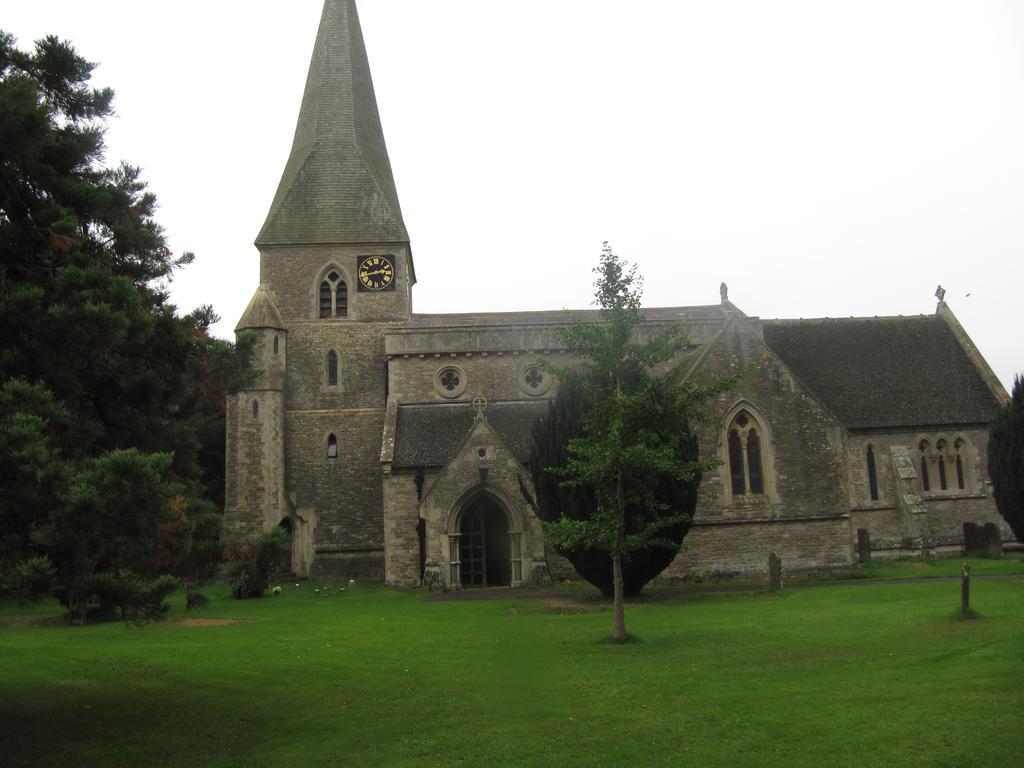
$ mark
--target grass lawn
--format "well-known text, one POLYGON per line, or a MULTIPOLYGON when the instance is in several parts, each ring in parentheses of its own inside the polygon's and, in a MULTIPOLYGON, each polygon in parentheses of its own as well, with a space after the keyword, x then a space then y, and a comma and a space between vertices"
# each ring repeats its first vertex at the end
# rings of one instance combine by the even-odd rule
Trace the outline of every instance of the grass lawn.
POLYGON ((362 586, 323 597, 308 583, 277 596, 242 603, 213 588, 211 606, 190 616, 177 609, 167 623, 139 628, 114 623, 72 628, 59 625, 59 609, 52 604, 26 610, 0 603, 0 765, 29 766, 584 766, 1021 766, 1024 757, 1024 581, 974 581, 971 604, 983 617, 972 621, 958 620, 959 584, 922 581, 908 584, 859 583, 778 593, 702 594, 641 602, 627 607, 627 624, 641 641, 625 647, 604 642, 612 623, 610 608, 569 590, 552 601, 423 602, 417 594, 362 586))
MULTIPOLYGON (((859 566, 858 575, 865 578, 915 578, 960 577, 963 558, 903 560, 896 561, 872 560, 859 566)), ((1024 574, 1024 560, 1018 554, 1000 559, 969 558, 971 576, 986 575, 1010 575, 1024 574)))

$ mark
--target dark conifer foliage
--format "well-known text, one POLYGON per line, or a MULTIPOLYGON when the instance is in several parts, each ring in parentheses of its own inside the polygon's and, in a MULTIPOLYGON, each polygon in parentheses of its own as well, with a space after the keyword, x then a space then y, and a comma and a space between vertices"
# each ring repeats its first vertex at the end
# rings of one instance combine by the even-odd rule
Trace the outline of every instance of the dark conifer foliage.
MULTIPOLYGON (((107 453, 134 449, 142 463, 159 468, 162 498, 176 498, 172 516, 223 502, 224 393, 246 381, 252 341, 246 338, 239 347, 208 336, 216 317, 209 306, 180 317, 168 299, 167 285, 176 268, 192 260, 191 253, 175 259, 154 216, 156 199, 142 180, 140 170, 124 163, 112 168, 104 167, 104 121, 112 114, 113 91, 89 85, 93 67, 67 43, 50 36, 37 42, 32 51, 19 51, 12 36, 0 31, 0 480, 19 491, 0 502, 0 569, 19 558, 42 553, 62 557, 52 531, 63 531, 61 541, 74 541, 75 488, 97 473, 107 453)), ((88 556, 75 549, 76 578, 114 561, 97 551, 88 556)), ((173 570, 180 558, 170 555, 149 562, 144 577, 173 570)), ((175 542, 186 542, 194 525, 183 522, 175 542)), ((56 563, 63 580, 69 578, 68 562, 56 563)), ((116 529, 116 522, 104 530, 103 538, 116 529)))
POLYGON ((691 422, 701 417, 701 405, 707 398, 735 385, 736 376, 702 385, 684 378, 682 370, 688 340, 677 325, 658 328, 645 325, 641 304, 642 278, 605 243, 595 275, 595 303, 600 309, 598 323, 575 322, 561 334, 564 345, 574 361, 570 366, 551 366, 561 381, 556 401, 535 431, 531 463, 538 496, 536 502, 547 542, 562 552, 585 578, 615 599, 614 641, 627 642, 622 596, 636 593, 671 562, 691 524, 701 475, 716 464, 701 459, 691 422))
MULTIPOLYGON (((542 520, 553 522, 562 516, 576 520, 589 520, 597 502, 593 487, 585 485, 570 487, 562 483, 560 477, 543 469, 564 466, 568 460, 568 444, 582 435, 582 420, 585 407, 582 384, 571 379, 560 387, 557 399, 549 405, 548 413, 536 424, 531 455, 531 471, 537 494, 536 511, 542 520)), ((659 540, 629 553, 623 558, 623 576, 625 595, 637 596, 646 584, 663 571, 674 559, 690 526, 696 503, 696 484, 668 476, 660 477, 654 496, 658 507, 674 509, 685 519, 660 530, 659 540)), ((573 566, 582 578, 599 588, 607 597, 613 594, 612 563, 606 551, 588 545, 558 550, 573 566)), ((698 460, 697 440, 688 430, 679 436, 679 459, 683 464, 698 460)), ((627 534, 637 534, 653 522, 639 505, 633 505, 627 516, 627 534)))
POLYGON ((1024 379, 1019 375, 1015 377, 1010 401, 997 412, 990 427, 988 449, 988 470, 993 486, 993 493, 997 508, 1010 526, 1019 541, 1024 541, 1024 379))

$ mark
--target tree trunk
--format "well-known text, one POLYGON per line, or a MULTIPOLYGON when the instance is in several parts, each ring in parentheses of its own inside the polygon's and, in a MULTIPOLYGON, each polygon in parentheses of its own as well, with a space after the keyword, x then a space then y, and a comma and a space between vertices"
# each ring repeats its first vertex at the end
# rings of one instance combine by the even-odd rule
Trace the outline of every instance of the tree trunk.
POLYGON ((616 553, 613 557, 614 609, 614 621, 613 638, 616 642, 625 643, 627 639, 624 616, 624 587, 622 571, 621 555, 616 553))
POLYGON ((620 643, 627 642, 624 614, 624 584, 622 570, 622 549, 624 537, 625 518, 624 499, 624 481, 621 471, 617 479, 617 488, 618 520, 615 545, 612 556, 613 563, 614 609, 614 619, 613 640, 620 643))

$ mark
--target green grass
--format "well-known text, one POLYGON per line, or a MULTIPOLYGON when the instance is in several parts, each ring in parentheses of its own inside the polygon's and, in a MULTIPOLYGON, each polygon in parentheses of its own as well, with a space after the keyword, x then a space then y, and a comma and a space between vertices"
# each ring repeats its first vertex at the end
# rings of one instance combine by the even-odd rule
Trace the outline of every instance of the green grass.
POLYGON ((324 597, 313 594, 314 584, 256 601, 234 601, 221 589, 210 590, 215 601, 195 618, 241 620, 224 626, 191 626, 174 622, 185 614, 177 609, 168 623, 138 628, 115 623, 75 628, 61 627, 58 608, 0 606, 0 764, 17 766, 568 766, 1018 766, 1024 753, 1024 581, 978 581, 971 586, 977 620, 960 620, 958 583, 858 584, 775 593, 705 594, 642 602, 627 607, 627 623, 639 641, 623 647, 605 641, 612 625, 609 607, 565 591, 550 601, 422 602, 417 594, 362 587, 324 597))
POLYGON ((1024 574, 1024 559, 1018 556, 1009 556, 1001 559, 981 558, 952 558, 885 561, 881 560, 873 560, 861 565, 859 571, 860 577, 875 579, 960 577, 962 564, 965 560, 969 563, 971 576, 988 575, 1013 575, 1024 574))

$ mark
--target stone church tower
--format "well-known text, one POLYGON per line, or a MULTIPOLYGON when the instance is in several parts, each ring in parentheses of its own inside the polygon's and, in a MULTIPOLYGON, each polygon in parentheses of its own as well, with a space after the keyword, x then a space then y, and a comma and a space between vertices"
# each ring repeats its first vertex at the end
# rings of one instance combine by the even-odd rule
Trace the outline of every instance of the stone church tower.
POLYGON ((366 52, 353 0, 326 1, 309 69, 292 148, 268 216, 255 242, 260 252, 260 285, 236 329, 256 332, 258 340, 256 366, 262 372, 253 387, 233 398, 229 408, 226 525, 238 534, 283 525, 293 533, 295 571, 307 575, 315 546, 319 560, 348 560, 347 568, 361 569, 358 560, 378 562, 383 558, 380 446, 387 386, 383 349, 384 333, 410 318, 413 262, 379 118, 366 52))
MULTIPOLYGON (((299 575, 381 578, 396 586, 437 582, 454 588, 515 584, 573 575, 567 563, 545 547, 527 470, 532 428, 558 390, 542 359, 566 363, 560 331, 574 320, 597 321, 594 311, 569 311, 425 315, 412 313, 411 292, 416 275, 387 153, 354 0, 325 0, 290 156, 256 244, 260 252, 259 285, 236 329, 256 334, 258 375, 250 388, 228 398, 225 528, 236 536, 283 526, 293 536, 292 568, 299 575)), ((684 376, 703 382, 746 371, 736 387, 707 404, 707 420, 698 426, 702 456, 720 464, 702 480, 694 524, 666 577, 761 573, 770 551, 779 555, 789 571, 845 568, 867 557, 958 555, 979 529, 996 543, 1019 547, 993 507, 985 450, 988 422, 1006 393, 938 292, 935 315, 811 320, 762 319, 747 315, 730 301, 724 284, 717 304, 643 309, 646 325, 655 330, 682 321, 690 341, 684 376)))

